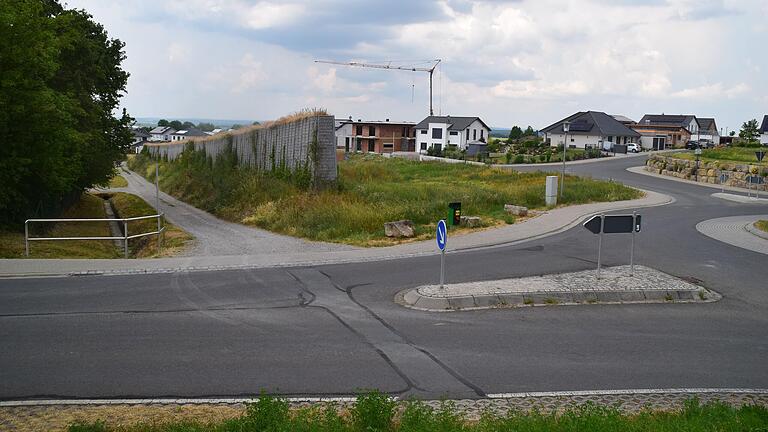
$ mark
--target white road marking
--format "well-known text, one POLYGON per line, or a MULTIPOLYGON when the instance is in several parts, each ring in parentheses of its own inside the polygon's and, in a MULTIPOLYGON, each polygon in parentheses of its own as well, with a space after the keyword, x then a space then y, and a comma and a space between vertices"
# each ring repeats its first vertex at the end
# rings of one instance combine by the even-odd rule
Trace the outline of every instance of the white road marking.
POLYGON ((504 399, 533 397, 586 396, 613 395, 665 394, 706 394, 710 393, 759 394, 768 394, 768 389, 732 388, 661 388, 657 389, 629 389, 607 390, 590 390, 568 391, 536 392, 504 393, 486 394, 489 399, 504 399))

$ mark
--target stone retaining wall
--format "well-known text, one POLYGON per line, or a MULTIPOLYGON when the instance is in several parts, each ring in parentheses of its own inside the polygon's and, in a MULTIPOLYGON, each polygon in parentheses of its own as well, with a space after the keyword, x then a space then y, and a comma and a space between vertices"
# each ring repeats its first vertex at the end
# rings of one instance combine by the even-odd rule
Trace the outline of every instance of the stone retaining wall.
MULTIPOLYGON (((745 188, 751 187, 747 183, 747 177, 751 175, 760 175, 768 182, 768 167, 762 167, 746 163, 711 161, 700 161, 698 171, 696 167, 696 161, 681 159, 669 156, 654 154, 648 158, 645 169, 650 172, 693 181, 697 181, 701 183, 720 184, 720 173, 726 173, 730 176, 724 185, 745 188)), ((756 186, 762 191, 768 190, 768 184, 750 185, 754 190, 756 186)))
POLYGON ((317 115, 300 118, 294 121, 261 127, 254 127, 201 139, 194 139, 170 143, 150 143, 146 145, 151 154, 158 154, 169 160, 174 160, 187 148, 191 147, 197 150, 204 150, 209 157, 215 158, 230 145, 237 155, 238 164, 254 167, 264 171, 286 169, 292 172, 300 169, 309 168, 316 183, 327 183, 336 181, 337 172, 334 117, 330 115, 317 115))

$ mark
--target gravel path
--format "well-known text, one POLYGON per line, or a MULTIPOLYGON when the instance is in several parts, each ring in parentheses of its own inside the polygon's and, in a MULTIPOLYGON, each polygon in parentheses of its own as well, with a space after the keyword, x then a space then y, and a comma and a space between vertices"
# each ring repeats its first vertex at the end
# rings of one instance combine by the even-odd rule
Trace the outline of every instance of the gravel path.
MULTIPOLYGON (((183 202, 160 191, 161 210, 165 212, 167 219, 191 234, 196 238, 194 245, 185 252, 182 256, 216 256, 308 252, 325 252, 357 249, 351 246, 308 241, 222 220, 206 212, 183 202)), ((106 191, 126 192, 138 195, 154 208, 156 200, 155 186, 139 175, 124 168, 122 174, 128 183, 128 187, 110 189, 106 191)))
POLYGON ((736 216, 719 218, 706 220, 697 224, 696 229, 701 233, 716 240, 736 246, 745 249, 764 254, 768 254, 768 240, 750 232, 747 227, 756 221, 762 219, 768 219, 768 215, 752 215, 750 216, 736 216))

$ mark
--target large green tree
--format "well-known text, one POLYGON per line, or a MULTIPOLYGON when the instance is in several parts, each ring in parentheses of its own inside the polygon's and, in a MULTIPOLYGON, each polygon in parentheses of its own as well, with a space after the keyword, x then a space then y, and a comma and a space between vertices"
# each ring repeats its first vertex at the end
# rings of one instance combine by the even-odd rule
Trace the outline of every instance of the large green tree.
POLYGON ((744 139, 748 141, 756 141, 759 135, 758 121, 755 118, 744 123, 743 124, 739 133, 739 137, 744 139))
POLYGON ((522 129, 518 126, 513 126, 510 131, 508 139, 510 142, 514 140, 516 140, 522 137, 523 133, 522 129))
POLYGON ((115 114, 129 76, 120 66, 125 57, 123 42, 108 37, 105 29, 83 10, 67 10, 56 0, 2 0, 0 4, 0 225, 16 222, 28 217, 54 214, 86 188, 106 182, 112 174, 116 162, 122 159, 131 141, 130 125, 133 121, 124 110, 119 116, 115 114))

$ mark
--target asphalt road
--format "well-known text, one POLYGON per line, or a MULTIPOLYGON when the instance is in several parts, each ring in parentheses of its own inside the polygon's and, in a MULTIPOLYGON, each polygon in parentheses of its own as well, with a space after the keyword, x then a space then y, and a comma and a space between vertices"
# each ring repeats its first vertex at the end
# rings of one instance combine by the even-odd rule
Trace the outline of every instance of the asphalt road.
MULTIPOLYGON (((694 226, 703 219, 766 212, 766 206, 741 204, 710 197, 712 189, 629 173, 624 168, 641 163, 634 158, 569 167, 569 171, 615 180, 675 196, 675 204, 641 210, 644 231, 637 236, 636 262, 682 277, 690 278, 724 295, 720 302, 708 304, 593 305, 443 313, 428 313, 402 308, 391 301, 398 291, 434 281, 438 278, 439 256, 315 267, 145 275, 0 280, 0 399, 128 397, 189 397, 254 395, 263 390, 288 395, 344 395, 372 387, 403 396, 436 397, 476 397, 503 392, 651 388, 734 387, 768 388, 768 257, 714 240, 698 233, 694 226)), ((472 281, 588 269, 596 265, 596 238, 579 226, 564 233, 514 246, 486 248, 447 254, 447 282, 472 281)), ((607 266, 628 263, 628 237, 618 235, 604 238, 604 261, 607 266)))

